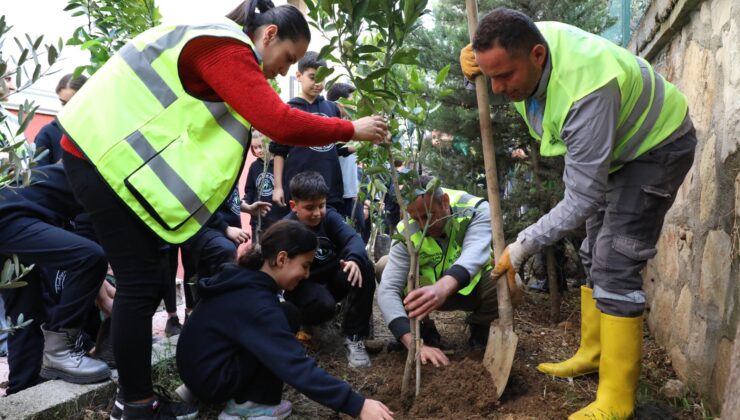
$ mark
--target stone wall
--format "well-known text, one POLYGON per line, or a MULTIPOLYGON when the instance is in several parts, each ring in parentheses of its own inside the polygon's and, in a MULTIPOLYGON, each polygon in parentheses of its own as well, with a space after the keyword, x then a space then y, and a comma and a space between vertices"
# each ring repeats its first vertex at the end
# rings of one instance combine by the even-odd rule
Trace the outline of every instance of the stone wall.
POLYGON ((740 264, 740 154, 737 149, 740 142, 740 2, 736 0, 654 0, 633 36, 629 49, 651 61, 657 70, 686 94, 699 141, 694 164, 678 194, 676 201, 666 219, 656 258, 649 263, 644 273, 644 284, 649 298, 648 325, 657 339, 667 350, 677 373, 693 390, 698 391, 716 415, 723 403, 740 310, 739 268, 740 264))

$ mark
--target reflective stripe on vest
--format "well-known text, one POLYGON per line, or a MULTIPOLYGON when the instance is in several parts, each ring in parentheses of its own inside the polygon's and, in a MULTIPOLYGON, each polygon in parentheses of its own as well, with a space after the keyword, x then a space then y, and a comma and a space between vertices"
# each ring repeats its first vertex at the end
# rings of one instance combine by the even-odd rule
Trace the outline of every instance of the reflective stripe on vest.
POLYGON ((159 26, 141 34, 128 43, 97 72, 60 113, 59 121, 70 138, 87 157, 117 194, 153 231, 168 242, 179 243, 194 235, 208 220, 230 193, 241 169, 250 140, 250 124, 223 102, 204 101, 185 92, 179 77, 177 65, 180 52, 190 40, 202 36, 235 38, 253 49, 252 43, 239 26, 230 21, 225 20, 221 23, 197 26, 159 26))
MULTIPOLYGON (((447 235, 447 242, 444 251, 434 238, 428 237, 423 238, 420 226, 412 219, 410 224, 412 245, 419 250, 419 263, 420 285, 425 286, 434 284, 455 262, 460 256, 466 231, 476 212, 475 208, 483 199, 459 190, 442 189, 449 196, 452 216, 446 221, 444 230, 447 235)), ((482 273, 491 270, 490 262, 485 264, 471 279, 469 284, 456 292, 462 295, 469 295, 479 282, 482 273)), ((398 232, 403 232, 405 227, 403 221, 397 225, 398 232)))
POLYGON ((530 134, 541 142, 540 151, 543 156, 555 156, 565 154, 567 150, 560 134, 568 114, 574 103, 616 79, 619 86, 621 104, 616 133, 616 143, 613 149, 610 172, 617 170, 625 163, 658 146, 680 126, 688 109, 685 96, 655 72, 649 63, 607 40, 566 24, 554 22, 537 22, 538 27, 547 41, 552 67, 547 93, 542 125, 543 131, 541 136, 535 132, 528 121, 524 101, 514 103, 516 108, 530 128, 530 134))

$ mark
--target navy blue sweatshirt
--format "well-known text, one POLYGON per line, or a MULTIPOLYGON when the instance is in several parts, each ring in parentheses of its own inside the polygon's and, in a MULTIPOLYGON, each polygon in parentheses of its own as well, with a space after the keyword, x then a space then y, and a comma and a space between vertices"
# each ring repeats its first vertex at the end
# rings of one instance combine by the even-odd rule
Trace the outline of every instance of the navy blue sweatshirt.
MULTIPOLYGON (((252 204, 257 201, 272 203, 272 196, 274 188, 274 181, 273 160, 269 161, 267 171, 263 177, 264 165, 264 159, 258 158, 250 166, 244 192, 243 200, 248 204, 252 204), (264 177, 264 185, 261 194, 261 196, 257 197, 261 183, 263 182, 264 177)), ((276 221, 285 216, 290 209, 287 207, 281 207, 273 203, 271 209, 266 215, 262 217, 262 230, 264 230, 276 221)), ((250 220, 250 224, 253 229, 253 234, 257 224, 257 217, 253 216, 250 220)))
POLYGON ((243 353, 247 352, 279 378, 310 398, 334 410, 343 412, 352 416, 358 416, 364 403, 364 397, 354 392, 349 384, 333 377, 317 365, 314 359, 308 357, 304 348, 296 339, 291 330, 277 296, 279 289, 273 278, 264 272, 250 270, 231 264, 216 276, 199 280, 198 286, 199 303, 190 316, 179 338, 176 355, 178 368, 185 384, 198 396, 200 387, 205 388, 203 393, 208 394, 207 387, 226 384, 220 383, 238 376, 237 360, 244 360, 243 353))
MULTIPOLYGON (((353 261, 358 264, 364 276, 370 270, 371 265, 365 249, 365 245, 360 236, 352 227, 347 224, 342 216, 333 209, 327 207, 325 218, 315 227, 310 227, 317 235, 319 242, 315 257, 311 266, 309 281, 325 284, 340 270, 339 260, 353 261)), ((284 218, 291 220, 299 220, 293 211, 284 218)))
POLYGON ((82 206, 77 202, 72 191, 63 168, 61 164, 54 164, 33 169, 30 186, 24 187, 7 187, 0 190, 0 223, 9 223, 14 219, 20 217, 34 217, 54 226, 65 227, 84 211, 82 206))
POLYGON ((241 201, 239 197, 238 188, 235 186, 231 193, 219 207, 208 222, 207 226, 220 231, 224 233, 228 226, 241 228, 241 212, 240 207, 241 201))
MULTIPOLYGON (((269 151, 286 159, 284 166, 283 179, 284 196, 286 201, 290 199, 289 182, 296 174, 306 171, 315 171, 321 174, 330 190, 327 199, 327 205, 339 209, 343 208, 343 197, 344 191, 341 168, 337 157, 349 155, 348 149, 344 147, 338 147, 333 144, 316 147, 293 147, 270 142, 269 151)), ((322 116, 341 118, 341 114, 337 105, 333 102, 325 100, 323 96, 318 96, 312 104, 299 97, 292 98, 288 103, 291 107, 322 116)))
POLYGON ((34 141, 37 151, 36 150, 37 155, 42 150, 48 150, 48 154, 44 157, 36 161, 38 166, 43 166, 59 162, 62 157, 62 149, 60 143, 62 135, 62 131, 56 119, 43 127, 36 136, 34 141))

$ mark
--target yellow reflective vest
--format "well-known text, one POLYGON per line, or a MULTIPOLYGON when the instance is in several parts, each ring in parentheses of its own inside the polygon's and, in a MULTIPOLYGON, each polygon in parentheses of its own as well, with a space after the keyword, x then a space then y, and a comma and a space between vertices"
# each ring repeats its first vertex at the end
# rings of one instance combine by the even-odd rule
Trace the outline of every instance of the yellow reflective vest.
MULTIPOLYGON (((458 190, 442 189, 450 197, 451 216, 446 222, 444 231, 447 237, 447 243, 444 250, 435 239, 427 236, 422 239, 422 228, 415 221, 411 219, 410 228, 412 233, 410 237, 412 243, 419 251, 419 263, 420 285, 425 286, 433 284, 444 275, 445 271, 452 267, 461 254, 467 228, 470 224, 475 214, 475 207, 485 199, 458 190)), ((469 284, 457 292, 462 295, 469 295, 479 281, 482 274, 492 269, 489 262, 481 270, 472 277, 469 284)), ((402 232, 405 228, 403 221, 397 225, 398 232, 402 232)))
POLYGON ((195 234, 208 220, 230 193, 240 174, 250 142, 250 124, 225 103, 206 101, 186 93, 178 73, 178 58, 188 42, 201 36, 232 38, 240 41, 254 50, 252 42, 235 22, 225 19, 212 24, 199 26, 160 25, 139 35, 129 42, 96 73, 62 110, 58 119, 64 131, 126 205, 160 237, 170 243, 181 243, 195 234))
POLYGON ((546 101, 542 124, 542 137, 535 131, 528 120, 524 101, 515 102, 515 107, 529 127, 530 134, 541 143, 539 152, 544 156, 557 156, 566 154, 566 145, 560 135, 567 116, 574 103, 616 79, 621 93, 621 106, 617 128, 616 143, 613 147, 611 172, 655 147, 672 134, 683 122, 688 110, 686 98, 677 88, 655 72, 649 63, 610 41, 572 26, 557 22, 537 22, 537 26, 546 40, 550 53, 552 69, 546 92, 546 101))

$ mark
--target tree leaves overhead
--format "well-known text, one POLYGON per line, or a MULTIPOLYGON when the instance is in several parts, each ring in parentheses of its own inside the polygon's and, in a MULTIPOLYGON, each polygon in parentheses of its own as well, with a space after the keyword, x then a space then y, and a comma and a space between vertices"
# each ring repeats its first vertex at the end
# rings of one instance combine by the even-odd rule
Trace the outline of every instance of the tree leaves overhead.
POLYGON ((70 12, 72 16, 86 16, 88 23, 76 28, 71 36, 67 41, 67 45, 79 45, 81 49, 89 51, 90 55, 90 64, 78 67, 75 71, 75 76, 79 76, 82 72, 93 74, 117 51, 132 38, 142 32, 159 24, 161 16, 154 0, 121 1, 117 0, 69 0, 64 10, 70 12))

